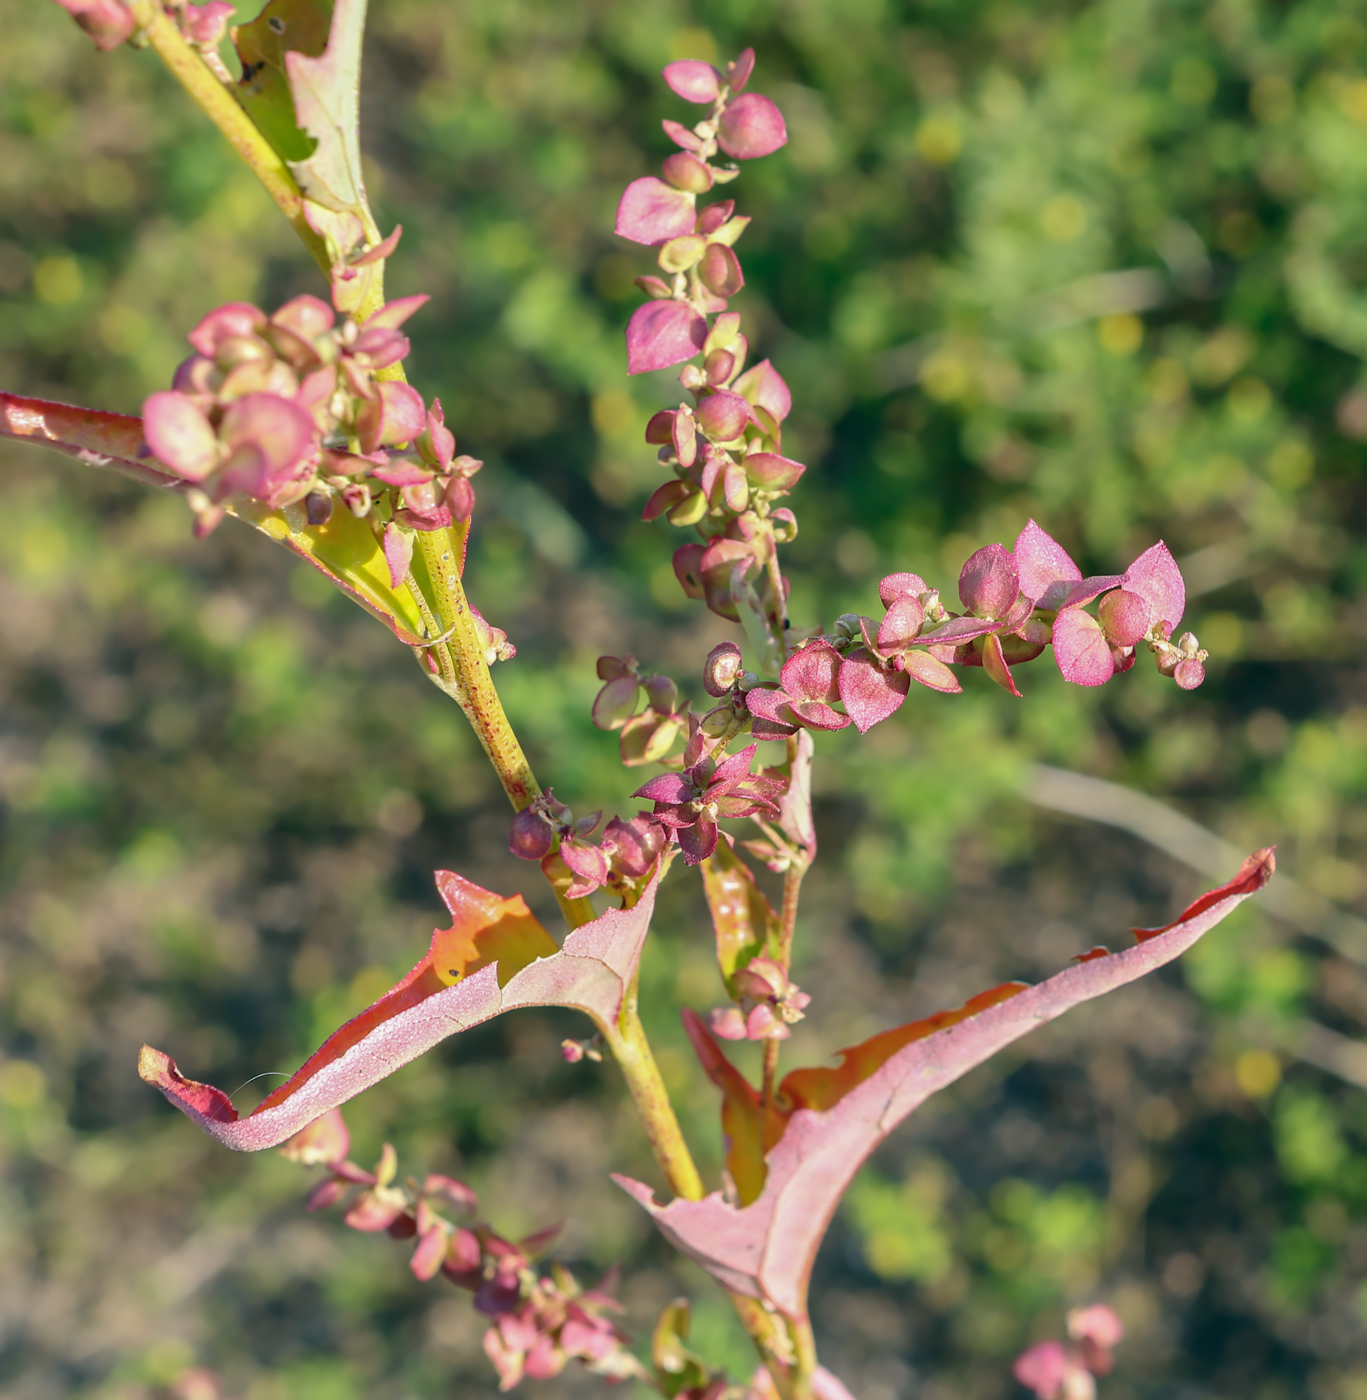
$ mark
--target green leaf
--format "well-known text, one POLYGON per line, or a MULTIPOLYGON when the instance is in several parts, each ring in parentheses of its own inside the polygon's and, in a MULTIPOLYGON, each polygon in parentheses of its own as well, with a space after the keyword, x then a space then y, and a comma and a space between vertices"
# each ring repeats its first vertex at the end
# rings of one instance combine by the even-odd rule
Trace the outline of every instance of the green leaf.
POLYGON ((286 71, 286 52, 295 52, 312 58, 323 54, 327 46, 333 11, 333 0, 272 0, 253 22, 233 29, 232 38, 244 71, 235 91, 240 104, 279 155, 288 162, 306 162, 318 144, 297 124, 295 103, 286 71))
POLYGON ((318 143, 309 157, 289 162, 306 198, 337 213, 367 214, 359 145, 359 89, 366 0, 338 0, 332 11, 330 31, 325 51, 316 57, 290 48, 284 52, 284 66, 293 96, 297 125, 318 143))

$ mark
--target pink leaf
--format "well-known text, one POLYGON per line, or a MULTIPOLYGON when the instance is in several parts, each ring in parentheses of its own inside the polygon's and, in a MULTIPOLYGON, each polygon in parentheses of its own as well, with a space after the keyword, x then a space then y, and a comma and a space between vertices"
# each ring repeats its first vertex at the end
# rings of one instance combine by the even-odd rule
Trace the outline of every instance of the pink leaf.
POLYGON ((1056 661, 1064 678, 1072 683, 1085 686, 1100 686, 1115 674, 1115 664, 1104 632, 1097 620, 1080 608, 1070 607, 1060 612, 1053 623, 1053 643, 1056 661))
POLYGON ((518 896, 504 899, 447 871, 436 872, 438 888, 454 917, 453 927, 435 932, 428 952, 411 973, 369 1008, 334 1033, 284 1085, 272 1092, 248 1117, 240 1118, 227 1095, 215 1087, 184 1078, 168 1055, 144 1045, 138 1072, 222 1145, 242 1152, 276 1147, 320 1115, 356 1096, 453 1034, 514 1008, 553 1005, 579 1008, 601 1025, 616 1019, 637 964, 652 914, 659 873, 654 875, 631 910, 613 909, 571 933, 560 950, 518 896))
POLYGON ((871 659, 862 647, 847 657, 840 668, 839 691, 846 710, 861 734, 891 715, 901 706, 909 690, 910 678, 904 673, 886 672, 871 659))
POLYGON ((779 1098, 795 1104, 782 1135, 767 1155, 767 1174, 761 1196, 743 1209, 730 1205, 719 1191, 700 1201, 679 1199, 661 1207, 648 1186, 621 1176, 613 1178, 648 1210, 668 1239, 731 1290, 762 1300, 790 1317, 805 1317, 810 1270, 829 1221, 857 1169, 891 1130, 931 1096, 1030 1031, 1079 1004, 1118 988, 1175 959, 1270 878, 1275 864, 1270 848, 1248 858, 1232 881, 1194 902, 1172 926, 1117 954, 1103 952, 1032 988, 1010 983, 972 1000, 965 1008, 893 1030, 842 1053, 839 1067, 793 1071, 782 1081, 779 1098))
POLYGON ((1019 589, 1042 608, 1056 609, 1062 606, 1072 584, 1082 580, 1081 571, 1065 550, 1031 519, 1017 537, 1013 551, 1019 571, 1019 589))
POLYGON ((173 390, 153 393, 144 404, 143 425, 149 447, 162 463, 188 481, 201 482, 219 462, 219 445, 215 432, 202 410, 185 395, 173 390))
POLYGON ((668 367, 694 357, 701 349, 707 334, 707 320, 684 302, 673 300, 655 300, 642 305, 633 313, 626 330, 629 374, 636 374, 668 367))
POLYGON ((905 649, 915 640, 925 621, 925 608, 915 595, 904 594, 894 598, 878 630, 877 642, 878 650, 887 656, 905 649))
POLYGON ((1016 601, 1020 591, 1018 570, 1013 555, 1000 544, 991 544, 976 551, 966 562, 961 572, 958 588, 963 606, 979 616, 1002 619, 1016 601))
POLYGON ((392 381, 376 384, 377 398, 363 402, 356 422, 363 452, 372 452, 382 446, 391 446, 409 442, 419 437, 426 428, 427 412, 419 391, 406 383, 392 381))
POLYGON ((904 596, 919 597, 929 591, 929 585, 917 574, 902 571, 885 577, 880 581, 879 590, 880 600, 885 607, 891 607, 898 598, 904 596))
POLYGON ((693 232, 696 216, 695 198, 693 194, 677 189, 655 177, 642 177, 632 182, 623 193, 617 211, 615 231, 618 235, 647 246, 658 246, 673 238, 693 232))
POLYGON ((1165 544, 1160 541, 1142 554, 1127 570, 1123 579, 1123 588, 1143 598, 1150 608, 1150 623, 1166 622, 1171 630, 1175 631, 1185 610, 1185 586, 1179 568, 1165 544))
POLYGON ((787 142, 787 132, 781 112, 771 100, 757 93, 745 93, 728 103, 719 125, 718 143, 727 154, 739 159, 750 159, 765 156, 781 148, 787 142))
POLYGON ((665 82, 678 95, 687 101, 699 104, 711 103, 717 99, 723 79, 720 72, 709 63, 695 60, 683 60, 669 63, 662 71, 665 82))

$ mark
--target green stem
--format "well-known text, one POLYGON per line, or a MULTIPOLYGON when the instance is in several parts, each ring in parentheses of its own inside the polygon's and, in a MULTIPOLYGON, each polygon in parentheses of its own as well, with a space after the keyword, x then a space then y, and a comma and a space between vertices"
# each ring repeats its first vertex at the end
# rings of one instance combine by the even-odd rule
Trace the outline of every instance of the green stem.
POLYGON ((144 38, 184 88, 192 100, 209 117, 256 176, 323 271, 330 273, 329 259, 323 239, 306 223, 304 198, 288 166, 252 122, 230 92, 181 33, 156 0, 131 0, 130 8, 144 38))
POLYGON ((621 1069, 656 1159, 674 1196, 700 1201, 704 1193, 701 1178, 684 1138, 638 1013, 637 987, 634 980, 624 1001, 616 1027, 604 1027, 605 1036, 621 1069))

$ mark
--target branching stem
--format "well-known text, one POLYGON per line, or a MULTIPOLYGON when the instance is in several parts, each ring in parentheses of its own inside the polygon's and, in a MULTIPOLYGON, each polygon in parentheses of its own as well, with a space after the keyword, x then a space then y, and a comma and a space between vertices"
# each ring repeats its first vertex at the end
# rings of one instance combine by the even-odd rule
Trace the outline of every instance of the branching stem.
POLYGON ((197 51, 186 40, 156 0, 131 0, 130 8, 143 36, 156 54, 178 80, 195 104, 209 117, 265 188, 323 271, 329 273, 329 257, 323 240, 305 220, 304 199, 291 171, 197 51))

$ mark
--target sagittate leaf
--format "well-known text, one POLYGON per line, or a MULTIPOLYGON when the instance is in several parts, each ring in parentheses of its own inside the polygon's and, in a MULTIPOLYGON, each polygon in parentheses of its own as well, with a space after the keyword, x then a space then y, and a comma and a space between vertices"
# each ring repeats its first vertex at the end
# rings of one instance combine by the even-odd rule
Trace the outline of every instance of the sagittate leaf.
POLYGON ((530 912, 519 894, 505 899, 450 872, 437 872, 437 887, 453 916, 452 928, 436 931, 427 954, 407 976, 371 1006, 336 1031, 289 1080, 242 1119, 223 1090, 185 1078, 169 1055, 144 1045, 138 1073, 225 1147, 251 1152, 277 1146, 324 1113, 356 1096, 448 1037, 511 1009, 538 1006, 567 1006, 585 1011, 602 1029, 616 1022, 652 917, 659 870, 630 910, 612 910, 571 933, 561 949, 530 912))
MULTIPOLYGON (((1137 930, 1138 945, 1115 954, 1100 948, 1082 955, 1077 965, 1036 986, 1010 983, 974 998, 964 1008, 890 1031, 841 1054, 838 1066, 795 1071, 784 1079, 777 1098, 789 1117, 784 1131, 768 1155, 763 1190, 750 1204, 736 1207, 717 1192, 701 1201, 676 1200, 661 1207, 648 1186, 624 1177, 614 1178, 652 1215, 665 1236, 731 1290, 754 1297, 796 1319, 806 1315, 808 1281, 817 1250, 842 1195, 862 1163, 893 1128, 930 1097, 1015 1040, 1079 1004, 1131 982, 1176 958, 1270 878, 1275 864, 1271 848, 1248 857, 1233 880, 1195 901, 1175 922, 1160 930, 1137 930)), ((728 1165, 735 1180, 754 1168, 754 1162, 728 1165)), ((708 1064, 714 1080, 724 1072, 708 1064)))
MULTIPOLYGON (((382 545, 367 522, 337 509, 325 525, 310 525, 302 502, 275 511, 247 498, 228 504, 228 511, 294 553, 328 577, 330 581, 389 628, 406 645, 418 645, 427 634, 421 612, 406 588, 394 588, 382 545)), ((145 484, 180 490, 192 485, 148 454, 141 418, 0 393, 0 436, 48 447, 90 465, 110 470, 145 484)), ((461 554, 457 565, 462 568, 469 525, 467 521, 449 531, 453 550, 461 554)), ((437 593, 420 556, 414 560, 414 576, 429 598, 437 593)))

